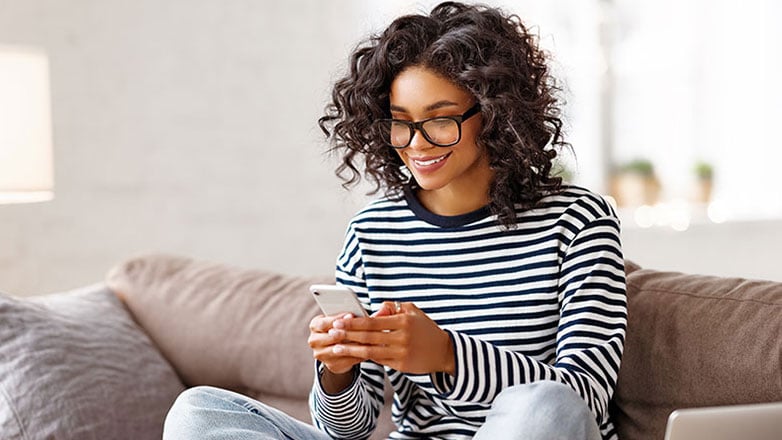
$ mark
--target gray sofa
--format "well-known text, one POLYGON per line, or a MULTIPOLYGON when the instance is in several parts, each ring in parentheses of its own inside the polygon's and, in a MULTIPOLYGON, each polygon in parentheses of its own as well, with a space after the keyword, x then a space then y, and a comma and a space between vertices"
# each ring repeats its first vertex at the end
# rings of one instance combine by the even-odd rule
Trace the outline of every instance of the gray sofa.
MULTIPOLYGON (((306 401, 312 380, 312 358, 307 344, 308 322, 319 311, 306 292, 309 284, 333 281, 330 276, 297 277, 174 256, 150 255, 127 260, 111 270, 103 283, 75 291, 23 300, 0 294, 0 439, 159 439, 166 410, 185 387, 206 384, 231 389, 265 401, 303 420, 309 420, 306 401)), ((702 276, 644 269, 627 262, 629 322, 625 353, 612 410, 622 440, 662 439, 667 416, 674 408, 782 401, 782 283, 702 276)), ((387 405, 374 438, 382 438, 392 427, 387 405)))

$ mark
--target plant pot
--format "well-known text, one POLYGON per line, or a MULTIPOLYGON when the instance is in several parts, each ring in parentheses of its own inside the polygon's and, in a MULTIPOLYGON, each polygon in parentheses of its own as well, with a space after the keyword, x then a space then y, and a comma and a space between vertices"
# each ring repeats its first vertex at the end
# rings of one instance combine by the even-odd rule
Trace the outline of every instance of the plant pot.
POLYGON ((713 189, 713 183, 712 179, 701 179, 703 178, 695 180, 694 193, 693 198, 696 203, 700 203, 707 204, 711 201, 713 189))
POLYGON ((634 173, 620 173, 613 177, 611 185, 611 192, 620 207, 631 207, 645 205, 653 205, 657 203, 659 199, 660 187, 659 181, 653 176, 647 176, 634 173))

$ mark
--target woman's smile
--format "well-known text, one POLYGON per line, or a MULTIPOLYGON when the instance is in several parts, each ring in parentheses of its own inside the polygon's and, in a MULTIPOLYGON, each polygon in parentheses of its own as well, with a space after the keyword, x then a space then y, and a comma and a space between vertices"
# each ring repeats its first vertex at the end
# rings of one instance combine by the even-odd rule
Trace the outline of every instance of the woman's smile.
POLYGON ((430 173, 439 169, 444 165, 451 153, 450 152, 439 156, 420 156, 412 157, 408 156, 409 161, 418 172, 425 173, 430 173))

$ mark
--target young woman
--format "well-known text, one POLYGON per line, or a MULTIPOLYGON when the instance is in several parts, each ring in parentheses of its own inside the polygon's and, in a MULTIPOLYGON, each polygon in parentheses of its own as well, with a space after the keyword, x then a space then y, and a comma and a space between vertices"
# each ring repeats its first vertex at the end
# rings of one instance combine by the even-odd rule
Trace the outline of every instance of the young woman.
POLYGON ((385 195, 358 213, 350 223, 336 270, 337 282, 353 289, 373 316, 365 318, 348 315, 318 316, 311 321, 309 343, 316 359, 316 378, 310 398, 314 427, 299 422, 263 404, 226 391, 209 388, 193 389, 178 399, 166 422, 166 438, 215 438, 234 432, 233 438, 366 439, 373 431, 382 402, 386 376, 394 389, 393 418, 397 428, 390 438, 569 439, 616 438, 608 411, 620 363, 626 326, 625 284, 617 216, 603 198, 583 188, 565 185, 550 173, 557 147, 564 146, 555 87, 541 49, 520 20, 493 8, 445 2, 426 15, 403 16, 354 51, 348 75, 335 84, 332 101, 320 123, 343 160, 337 172, 350 184, 365 174, 385 195))

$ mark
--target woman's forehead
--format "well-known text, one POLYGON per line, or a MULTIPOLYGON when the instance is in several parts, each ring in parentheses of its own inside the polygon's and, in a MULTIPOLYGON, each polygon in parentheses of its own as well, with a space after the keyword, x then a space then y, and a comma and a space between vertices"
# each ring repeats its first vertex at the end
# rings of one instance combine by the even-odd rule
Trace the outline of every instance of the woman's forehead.
POLYGON ((424 67, 414 66, 406 69, 399 73, 392 82, 389 96, 392 109, 417 109, 430 111, 453 106, 460 106, 472 99, 469 93, 453 82, 430 69, 424 67))

